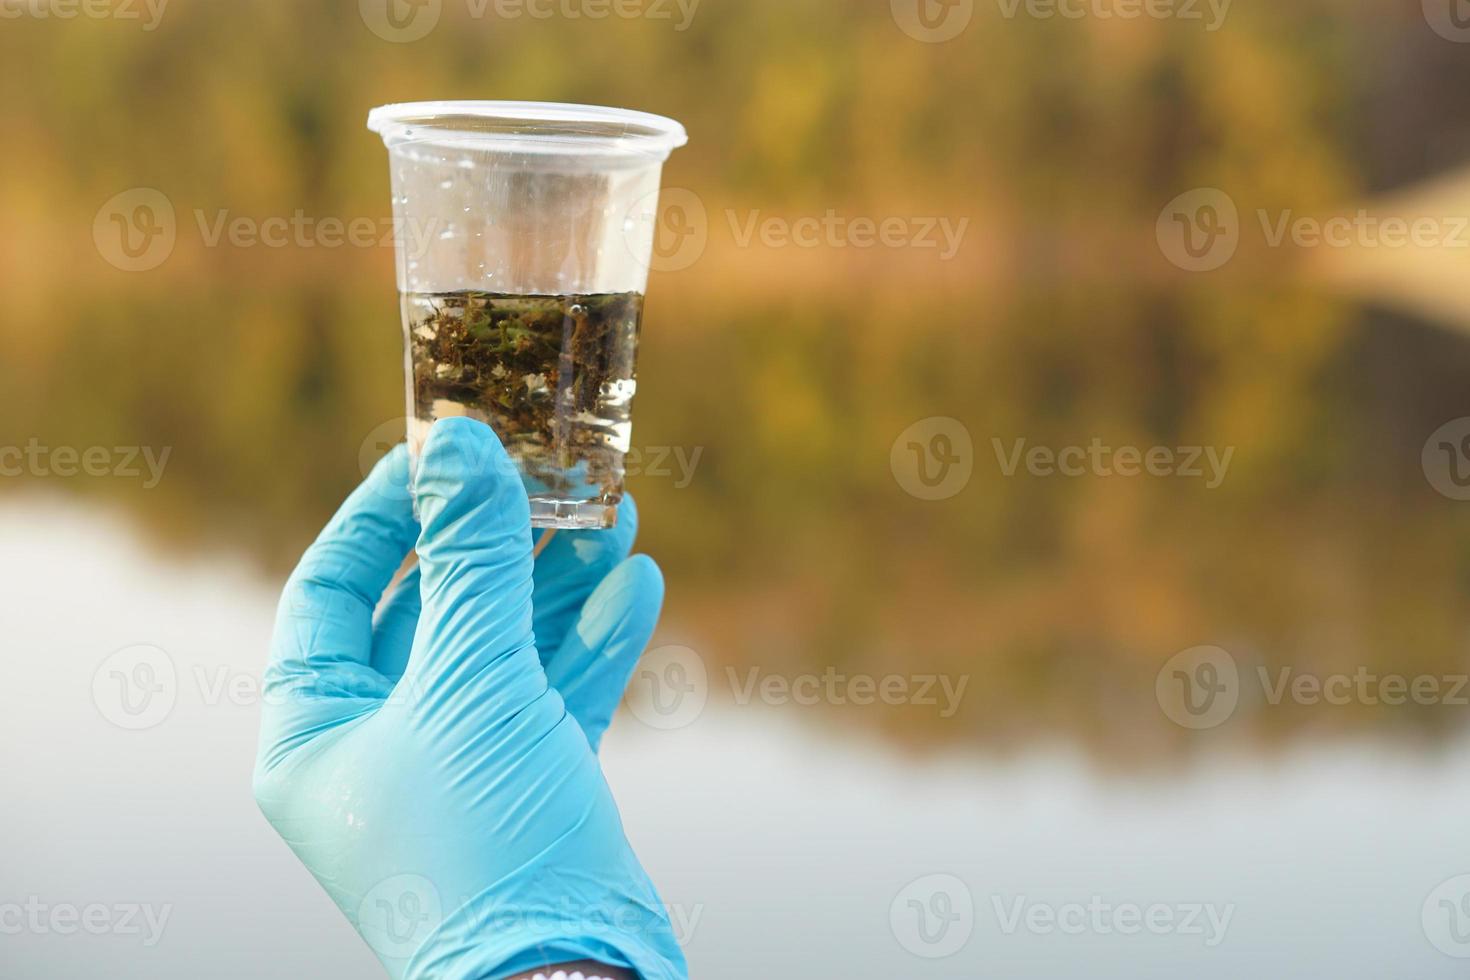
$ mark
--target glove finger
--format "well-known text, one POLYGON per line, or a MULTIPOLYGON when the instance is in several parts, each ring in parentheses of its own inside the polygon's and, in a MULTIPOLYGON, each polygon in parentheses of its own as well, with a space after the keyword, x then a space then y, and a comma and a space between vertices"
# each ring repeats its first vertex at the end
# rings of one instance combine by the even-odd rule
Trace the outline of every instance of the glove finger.
POLYGON ((513 714, 545 691, 546 681, 537 657, 532 629, 533 564, 528 499, 523 483, 495 433, 481 422, 461 417, 441 420, 432 425, 418 463, 414 485, 421 526, 418 542, 422 610, 405 678, 413 683, 416 693, 435 702, 456 694, 476 702, 479 711, 513 714))
POLYGON ((389 680, 396 682, 403 674, 408 662, 421 610, 420 571, 417 564, 393 587, 378 611, 374 627, 371 667, 389 680))
POLYGON ((412 547, 418 531, 407 486, 407 448, 399 445, 379 462, 370 475, 349 497, 306 552, 287 583, 279 607, 268 679, 303 684, 321 695, 370 693, 339 689, 362 681, 371 654, 373 611, 390 580, 412 547))
POLYGON ((638 514, 632 496, 625 496, 619 507, 617 524, 613 529, 559 531, 536 558, 533 579, 533 630, 543 664, 550 665, 591 593, 630 552, 637 532, 638 514))
POLYGON ((664 582, 657 564, 647 555, 637 555, 619 564, 591 594, 560 650, 546 667, 548 679, 561 695, 567 707, 581 725, 591 747, 596 750, 625 691, 627 684, 656 627, 664 592, 664 582))
POLYGON ((267 774, 287 758, 294 748, 362 713, 380 707, 393 685, 370 666, 373 608, 413 543, 417 530, 407 485, 407 450, 401 445, 388 454, 348 499, 309 548, 285 587, 277 614, 271 656, 264 679, 259 771, 267 774))

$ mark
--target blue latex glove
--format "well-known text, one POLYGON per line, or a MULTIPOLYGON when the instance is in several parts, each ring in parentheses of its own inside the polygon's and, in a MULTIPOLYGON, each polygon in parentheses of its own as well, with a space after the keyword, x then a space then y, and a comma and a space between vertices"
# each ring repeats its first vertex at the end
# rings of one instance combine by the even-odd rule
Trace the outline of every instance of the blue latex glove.
POLYGON ((688 977, 664 907, 628 843, 594 752, 650 635, 662 601, 662 576, 647 557, 626 558, 637 520, 629 500, 613 531, 560 532, 534 561, 526 491, 494 433, 480 422, 451 418, 434 424, 418 461, 411 500, 404 447, 388 455, 329 523, 289 581, 278 613, 255 778, 256 797, 264 814, 398 979, 491 980, 550 964, 587 960, 632 970, 648 980, 688 977), (418 565, 373 616, 382 594, 409 550, 417 550, 418 565))

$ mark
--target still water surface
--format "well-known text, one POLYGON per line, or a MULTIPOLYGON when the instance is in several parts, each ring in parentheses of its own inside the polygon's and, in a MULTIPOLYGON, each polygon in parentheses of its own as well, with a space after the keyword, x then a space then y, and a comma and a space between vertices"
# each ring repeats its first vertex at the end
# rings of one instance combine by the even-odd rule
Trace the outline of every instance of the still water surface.
MULTIPOLYGON (((1102 774, 1066 745, 998 759, 984 751, 906 754, 865 736, 835 734, 798 708, 740 708, 716 704, 679 732, 655 732, 624 712, 603 752, 631 834, 674 911, 697 977, 1024 978, 1453 978, 1467 967, 1434 947, 1423 922, 1427 898, 1446 880, 1470 872, 1463 820, 1470 807, 1470 739, 1419 749, 1364 740, 1297 741, 1269 757, 1225 753, 1119 775, 1102 774), (1154 907, 1176 924, 1156 934, 1129 919, 1154 907)), ((275 607, 275 586, 230 560, 164 559, 113 516, 21 496, 0 506, 0 539, 6 542, 7 681, 0 688, 0 770, 6 774, 0 904, 151 909, 155 924, 97 935, 28 927, 0 935, 0 977, 171 978, 289 976, 345 979, 377 975, 376 962, 257 814, 248 789, 258 711, 254 693, 275 607), (173 710, 149 729, 125 732, 102 715, 93 694, 94 673, 111 652, 138 643, 167 650, 179 677, 173 710)), ((1430 933, 1453 945, 1449 909, 1429 902, 1430 933)))

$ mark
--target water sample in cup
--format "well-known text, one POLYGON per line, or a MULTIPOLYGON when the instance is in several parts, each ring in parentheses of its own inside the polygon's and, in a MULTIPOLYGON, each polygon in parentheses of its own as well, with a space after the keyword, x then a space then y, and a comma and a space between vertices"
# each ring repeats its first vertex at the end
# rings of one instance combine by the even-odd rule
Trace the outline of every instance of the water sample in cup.
POLYGON ((613 526, 623 491, 624 455, 629 450, 637 345, 654 234, 662 166, 669 153, 687 141, 682 125, 662 117, 622 109, 545 103, 437 102, 383 106, 371 111, 367 125, 382 136, 389 151, 405 349, 410 448, 416 455, 433 420, 453 416, 476 417, 494 428, 525 481, 535 527, 602 528, 613 526))

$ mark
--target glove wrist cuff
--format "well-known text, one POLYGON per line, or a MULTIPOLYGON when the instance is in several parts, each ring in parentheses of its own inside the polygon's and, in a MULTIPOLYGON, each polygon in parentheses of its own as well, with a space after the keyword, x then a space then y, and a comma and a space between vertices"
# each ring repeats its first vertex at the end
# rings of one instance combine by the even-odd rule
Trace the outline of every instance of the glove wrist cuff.
POLYGON ((589 961, 580 961, 539 968, 532 972, 522 972, 507 980, 637 980, 636 976, 630 972, 589 961))

